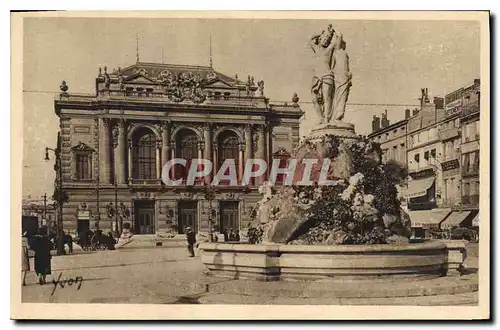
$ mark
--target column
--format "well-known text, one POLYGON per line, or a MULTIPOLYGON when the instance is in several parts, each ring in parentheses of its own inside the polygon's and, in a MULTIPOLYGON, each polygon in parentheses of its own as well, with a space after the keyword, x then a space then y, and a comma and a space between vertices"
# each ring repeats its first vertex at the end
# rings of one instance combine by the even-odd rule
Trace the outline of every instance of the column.
MULTIPOLYGON (((265 127, 266 126, 262 125, 258 127, 258 137, 259 135, 258 142, 258 146, 256 154, 256 158, 261 159, 265 161, 267 161, 265 146, 266 146, 266 140, 265 127)), ((266 177, 265 174, 261 176, 256 178, 256 184, 260 185, 264 182, 266 177)))
POLYGON ((239 151, 238 155, 239 157, 238 161, 239 165, 238 168, 238 176, 237 180, 239 184, 240 183, 243 177, 244 165, 244 154, 243 156, 244 145, 245 144, 241 143, 239 145, 239 151))
POLYGON ((246 165, 246 160, 250 158, 252 158, 252 126, 250 125, 246 125, 245 128, 245 156, 244 154, 245 163, 246 165))
MULTIPOLYGON (((208 160, 213 161, 212 154, 213 156, 212 145, 212 138, 211 123, 206 123, 203 128, 204 136, 204 159, 208 160)), ((205 183, 210 183, 212 180, 212 173, 210 173, 205 179, 205 183)), ((216 171, 215 170, 214 164, 212 163, 213 169, 212 167, 212 172, 216 171)))
MULTIPOLYGON (((248 159, 252 158, 252 126, 250 125, 246 125, 245 128, 245 146, 243 168, 245 168, 248 159)), ((251 185, 251 182, 248 183, 251 185)))
MULTIPOLYGON (((201 141, 198 144, 198 162, 200 162, 203 157, 204 143, 205 142, 201 141)), ((203 183, 204 182, 204 178, 195 178, 195 184, 199 183, 199 182, 203 183)), ((196 170, 198 171, 201 170, 201 165, 198 165, 196 170)))
POLYGON ((167 122, 164 122, 163 126, 162 135, 162 150, 161 161, 162 165, 166 165, 164 164, 169 160, 171 151, 170 134, 170 124, 167 120, 167 122))
POLYGON ((99 142, 99 162, 100 180, 101 184, 106 184, 110 183, 110 141, 109 122, 109 118, 101 118, 100 121, 100 126, 99 133, 100 137, 99 142))
POLYGON ((213 160, 212 158, 213 166, 213 171, 214 175, 217 174, 218 168, 218 147, 217 142, 214 141, 212 145, 213 147, 213 160))
MULTIPOLYGON (((175 151, 175 141, 171 141, 171 159, 172 159, 176 158, 175 151)), ((171 180, 175 180, 175 165, 171 167, 171 180)))
POLYGON ((162 166, 161 159, 162 141, 158 141, 160 140, 156 141, 156 150, 155 148, 156 154, 156 178, 157 180, 161 180, 161 174, 162 166))
POLYGON ((272 126, 268 122, 264 127, 264 136, 266 137, 266 141, 265 143, 266 147, 265 160, 268 164, 265 176, 265 180, 268 180, 270 173, 273 160, 273 145, 272 130, 272 126))
POLYGON ((129 184, 132 183, 133 173, 133 165, 132 152, 133 154, 132 145, 132 140, 130 139, 128 139, 128 178, 129 184))
POLYGON ((116 175, 116 179, 118 184, 123 184, 127 183, 126 168, 126 164, 125 162, 127 146, 126 129, 126 124, 124 120, 120 119, 117 124, 113 129, 113 143, 115 159, 114 165, 116 175))

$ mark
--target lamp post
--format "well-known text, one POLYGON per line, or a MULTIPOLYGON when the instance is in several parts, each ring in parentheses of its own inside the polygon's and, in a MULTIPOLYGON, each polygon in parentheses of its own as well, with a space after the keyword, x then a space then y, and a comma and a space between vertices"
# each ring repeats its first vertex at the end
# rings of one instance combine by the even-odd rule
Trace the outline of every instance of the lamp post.
POLYGON ((45 192, 43 196, 44 202, 44 207, 43 218, 46 223, 47 219, 47 195, 45 192))
POLYGON ((64 199, 62 187, 62 168, 61 163, 60 140, 60 135, 58 135, 58 148, 54 149, 46 147, 45 150, 45 160, 48 161, 50 160, 49 155, 49 151, 54 152, 56 162, 54 168, 57 173, 56 178, 56 193, 54 197, 59 209, 58 213, 57 224, 57 255, 64 255, 63 226, 63 205, 64 199))

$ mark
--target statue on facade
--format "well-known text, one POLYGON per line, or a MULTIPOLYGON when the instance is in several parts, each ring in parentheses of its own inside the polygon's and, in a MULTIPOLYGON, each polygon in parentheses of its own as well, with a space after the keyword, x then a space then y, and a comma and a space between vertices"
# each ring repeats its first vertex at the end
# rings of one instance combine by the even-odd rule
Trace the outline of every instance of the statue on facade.
POLYGON ((119 130, 118 125, 114 125, 112 129, 112 143, 114 148, 116 148, 118 145, 119 130))
POLYGON ((260 94, 260 96, 263 96, 264 94, 264 86, 265 82, 262 80, 257 83, 260 94))

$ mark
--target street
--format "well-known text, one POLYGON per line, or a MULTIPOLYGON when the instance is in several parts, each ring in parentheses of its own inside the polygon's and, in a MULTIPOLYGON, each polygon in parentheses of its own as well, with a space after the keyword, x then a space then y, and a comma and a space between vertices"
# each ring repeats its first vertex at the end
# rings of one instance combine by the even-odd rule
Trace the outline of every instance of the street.
MULTIPOLYGON (((36 276, 33 271, 27 274, 27 286, 22 287, 22 302, 65 303, 145 303, 168 304, 229 303, 279 303, 335 303, 335 299, 293 299, 266 294, 265 288, 252 296, 235 295, 236 289, 231 292, 210 292, 209 287, 239 285, 246 282, 239 280, 229 283, 227 279, 203 276, 203 266, 198 256, 190 259, 186 248, 173 247, 173 248, 126 249, 52 257, 52 276, 48 276, 48 283, 42 286, 36 283, 36 276)), ((470 244, 466 265, 471 268, 477 268, 477 244, 470 244)), ((293 288, 294 283, 268 283, 264 285, 273 287, 277 290, 293 288)), ((414 297, 413 302, 425 304, 430 300, 426 297, 414 297)), ((373 300, 365 302, 378 302, 373 300)))

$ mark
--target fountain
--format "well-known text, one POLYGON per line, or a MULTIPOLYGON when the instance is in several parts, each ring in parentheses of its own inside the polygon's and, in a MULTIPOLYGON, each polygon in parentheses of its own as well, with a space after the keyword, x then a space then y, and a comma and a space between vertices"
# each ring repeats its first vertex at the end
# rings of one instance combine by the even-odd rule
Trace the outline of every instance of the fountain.
POLYGON ((408 241, 411 234, 409 216, 401 209, 396 187, 406 174, 404 169, 393 163, 382 164, 380 146, 355 134, 354 124, 343 122, 346 104, 351 87, 352 75, 349 68, 349 60, 342 34, 330 25, 325 31, 312 37, 310 43, 318 64, 314 74, 311 89, 314 107, 318 120, 310 135, 301 142, 293 153, 298 165, 293 178, 293 185, 281 187, 273 194, 273 187, 266 183, 259 189, 262 196, 253 222, 248 230, 249 244, 203 243, 199 245, 207 274, 217 276, 236 278, 249 278, 267 281, 328 278, 371 280, 375 278, 431 278, 446 275, 458 274, 462 271, 466 248, 464 242, 450 242, 434 241, 412 244, 408 241), (300 185, 301 180, 307 174, 314 185, 300 185), (308 168, 305 159, 319 161, 308 168), (323 167, 324 161, 329 162, 329 166, 323 167))

